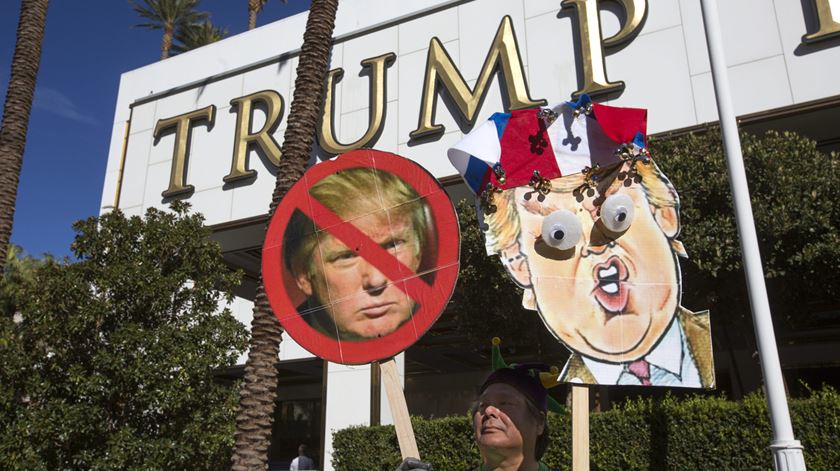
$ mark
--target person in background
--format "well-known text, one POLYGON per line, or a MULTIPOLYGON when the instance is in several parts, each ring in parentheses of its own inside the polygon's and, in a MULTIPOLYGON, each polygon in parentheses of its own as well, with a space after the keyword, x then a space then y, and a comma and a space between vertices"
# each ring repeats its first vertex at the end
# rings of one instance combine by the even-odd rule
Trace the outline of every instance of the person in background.
POLYGON ((290 471, 294 471, 315 470, 316 468, 314 461, 306 455, 307 447, 304 443, 298 446, 298 456, 292 460, 290 467, 290 471))

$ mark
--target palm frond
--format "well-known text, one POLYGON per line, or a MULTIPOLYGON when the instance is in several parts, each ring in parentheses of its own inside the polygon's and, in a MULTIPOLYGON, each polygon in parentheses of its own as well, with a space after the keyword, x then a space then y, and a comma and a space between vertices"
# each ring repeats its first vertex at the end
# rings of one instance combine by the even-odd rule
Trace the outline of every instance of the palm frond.
MULTIPOLYGON (((130 4, 136 13, 142 18, 150 20, 150 23, 159 25, 151 29, 165 29, 166 25, 173 28, 205 21, 208 17, 207 13, 196 10, 202 0, 142 0, 142 4, 135 0, 129 0, 130 4)), ((150 28, 145 26, 137 25, 135 26, 150 28)))
POLYGON ((175 38, 171 51, 173 55, 189 51, 225 38, 229 34, 227 29, 218 27, 214 25, 209 20, 201 23, 187 25, 176 31, 175 38))

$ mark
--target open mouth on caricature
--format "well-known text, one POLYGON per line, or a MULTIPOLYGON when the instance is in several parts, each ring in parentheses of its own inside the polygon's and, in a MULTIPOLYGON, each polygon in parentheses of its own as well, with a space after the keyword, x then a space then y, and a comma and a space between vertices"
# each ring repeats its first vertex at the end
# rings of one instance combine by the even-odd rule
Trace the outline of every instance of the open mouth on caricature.
POLYGON ((629 293, 628 272, 627 267, 618 256, 614 255, 605 261, 596 265, 593 270, 593 278, 595 282, 595 287, 592 291, 592 295, 605 311, 611 314, 623 314, 627 306, 629 293))

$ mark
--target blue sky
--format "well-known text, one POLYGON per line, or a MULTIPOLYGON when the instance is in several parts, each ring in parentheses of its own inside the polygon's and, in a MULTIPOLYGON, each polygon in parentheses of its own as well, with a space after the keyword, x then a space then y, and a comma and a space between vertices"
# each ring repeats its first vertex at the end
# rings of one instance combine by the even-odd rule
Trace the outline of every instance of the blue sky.
MULTIPOLYGON (((51 0, 49 9, 35 100, 33 105, 17 201, 12 241, 34 256, 49 253, 58 256, 69 255, 74 233, 71 226, 74 221, 98 214, 120 74, 159 60, 161 32, 131 27, 141 21, 126 0, 51 0)), ((20 1, 4 0, 0 2, 0 95, 5 98, 16 34, 20 1)), ((209 12, 214 23, 228 29, 232 36, 247 29, 247 0, 202 0, 200 9, 209 12)), ((258 18, 258 26, 307 10, 309 1, 291 0, 286 4, 279 0, 271 0, 258 18)))

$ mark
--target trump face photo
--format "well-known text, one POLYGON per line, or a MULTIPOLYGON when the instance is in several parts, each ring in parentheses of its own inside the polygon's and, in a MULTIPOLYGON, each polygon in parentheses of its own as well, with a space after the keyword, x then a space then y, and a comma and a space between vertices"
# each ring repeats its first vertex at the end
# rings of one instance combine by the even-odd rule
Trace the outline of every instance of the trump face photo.
MULTIPOLYGON (((399 280, 389 279, 377 265, 359 255, 358 247, 345 243, 329 231, 323 230, 311 232, 313 222, 299 211, 294 214, 284 237, 284 257, 295 286, 306 298, 297 309, 310 325, 323 334, 344 341, 362 341, 386 336, 409 320, 417 307, 416 303, 405 291, 399 280)), ((412 187, 393 174, 375 169, 360 167, 343 170, 325 178, 310 188, 309 194, 365 236, 363 243, 374 243, 389 253, 405 277, 414 276, 421 268, 424 259, 428 259, 429 242, 433 235, 427 204, 412 187)))

